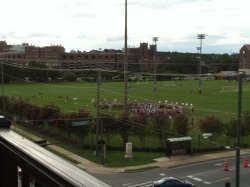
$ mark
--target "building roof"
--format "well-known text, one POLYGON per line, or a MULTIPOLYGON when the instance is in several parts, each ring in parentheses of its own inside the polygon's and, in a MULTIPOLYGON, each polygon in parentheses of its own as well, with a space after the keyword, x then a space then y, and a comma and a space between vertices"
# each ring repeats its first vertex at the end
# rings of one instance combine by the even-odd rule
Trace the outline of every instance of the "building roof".
POLYGON ((235 76, 238 74, 234 71, 222 71, 218 73, 215 75, 221 77, 231 76, 235 76))
POLYGON ((167 141, 171 142, 175 142, 186 141, 190 141, 193 139, 189 136, 185 137, 173 138, 171 138, 167 139, 167 141))
POLYGON ((241 49, 246 48, 248 49, 246 50, 250 50, 250 44, 244 44, 241 49))

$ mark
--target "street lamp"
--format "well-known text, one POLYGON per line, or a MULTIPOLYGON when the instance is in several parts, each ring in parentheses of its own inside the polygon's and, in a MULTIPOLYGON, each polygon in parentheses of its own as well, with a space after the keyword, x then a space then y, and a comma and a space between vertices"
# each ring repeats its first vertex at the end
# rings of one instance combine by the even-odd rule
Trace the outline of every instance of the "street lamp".
POLYGON ((200 46, 199 51, 200 51, 199 66, 198 70, 199 76, 199 94, 203 93, 202 92, 202 88, 200 87, 202 87, 201 76, 201 64, 202 58, 201 60, 202 48, 202 39, 205 39, 205 34, 197 34, 197 39, 200 39, 200 46))
MULTIPOLYGON (((214 141, 212 143, 218 146, 222 146, 226 149, 229 150, 232 148, 230 146, 217 143, 214 141)), ((202 135, 204 139, 207 139, 213 136, 213 134, 211 133, 203 133, 202 135)))
POLYGON ((156 66, 157 58, 156 60, 157 56, 157 44, 156 44, 159 39, 159 37, 153 37, 152 39, 155 43, 155 48, 154 63, 154 91, 158 90, 157 89, 156 74, 157 64, 156 66))

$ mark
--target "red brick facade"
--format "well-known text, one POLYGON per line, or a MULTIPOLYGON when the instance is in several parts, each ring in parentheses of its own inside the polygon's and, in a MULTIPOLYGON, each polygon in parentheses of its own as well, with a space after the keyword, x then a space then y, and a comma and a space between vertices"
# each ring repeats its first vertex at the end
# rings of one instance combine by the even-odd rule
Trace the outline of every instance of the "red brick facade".
MULTIPOLYGON (((101 68, 112 69, 118 69, 123 68, 124 60, 124 53, 120 50, 106 50, 102 51, 80 52, 65 52, 65 48, 61 46, 49 46, 41 47, 31 46, 27 44, 23 44, 18 46, 20 49, 24 48, 23 52, 18 51, 14 51, 14 45, 8 45, 6 41, 0 41, 0 59, 13 62, 17 64, 26 66, 31 61, 36 61, 44 64, 50 67, 55 67, 71 69, 80 69, 78 68, 89 69, 101 68)), ((128 63, 130 68, 134 66, 143 68, 145 66, 140 66, 140 64, 148 63, 149 60, 151 65, 156 54, 156 45, 150 45, 150 49, 148 49, 148 43, 140 43, 140 48, 128 48, 128 63)), ((147 70, 150 66, 146 66, 147 70)))
POLYGON ((239 65, 239 71, 243 71, 246 72, 247 75, 250 75, 250 46, 249 44, 245 44, 240 50, 239 65))

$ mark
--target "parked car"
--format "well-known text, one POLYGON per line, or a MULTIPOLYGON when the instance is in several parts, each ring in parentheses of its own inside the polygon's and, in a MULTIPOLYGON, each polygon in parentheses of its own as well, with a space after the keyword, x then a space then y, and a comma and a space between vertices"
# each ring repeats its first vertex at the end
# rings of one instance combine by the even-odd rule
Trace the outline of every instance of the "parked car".
POLYGON ((157 181, 154 181, 153 184, 154 187, 194 187, 194 186, 191 182, 186 180, 184 181, 179 179, 175 177, 165 177, 157 181))

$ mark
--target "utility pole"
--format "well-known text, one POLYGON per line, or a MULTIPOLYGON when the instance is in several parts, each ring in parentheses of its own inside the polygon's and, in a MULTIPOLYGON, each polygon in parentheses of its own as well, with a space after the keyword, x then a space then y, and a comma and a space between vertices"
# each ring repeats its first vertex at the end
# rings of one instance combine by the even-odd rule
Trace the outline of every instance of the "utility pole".
POLYGON ((99 153, 98 146, 99 139, 100 125, 100 92, 101 76, 101 72, 99 69, 98 73, 97 82, 98 86, 97 84, 97 112, 96 127, 96 154, 98 157, 98 151, 99 153))
POLYGON ((202 71, 201 73, 201 67, 202 57, 201 59, 202 51, 202 39, 205 39, 205 34, 197 34, 197 39, 200 39, 200 51, 199 66, 198 70, 199 74, 199 94, 203 93, 202 92, 202 88, 201 75, 202 71))
POLYGON ((237 127, 237 135, 236 152, 236 187, 240 187, 240 151, 241 143, 240 145, 241 128, 241 119, 242 111, 241 113, 242 105, 242 82, 244 75, 244 73, 243 72, 239 72, 238 83, 238 110, 237 127))
POLYGON ((100 144, 101 148, 100 152, 101 150, 101 163, 103 166, 104 162, 104 146, 105 146, 103 138, 103 118, 100 119, 99 117, 100 122, 99 123, 100 127, 101 139, 100 144))

